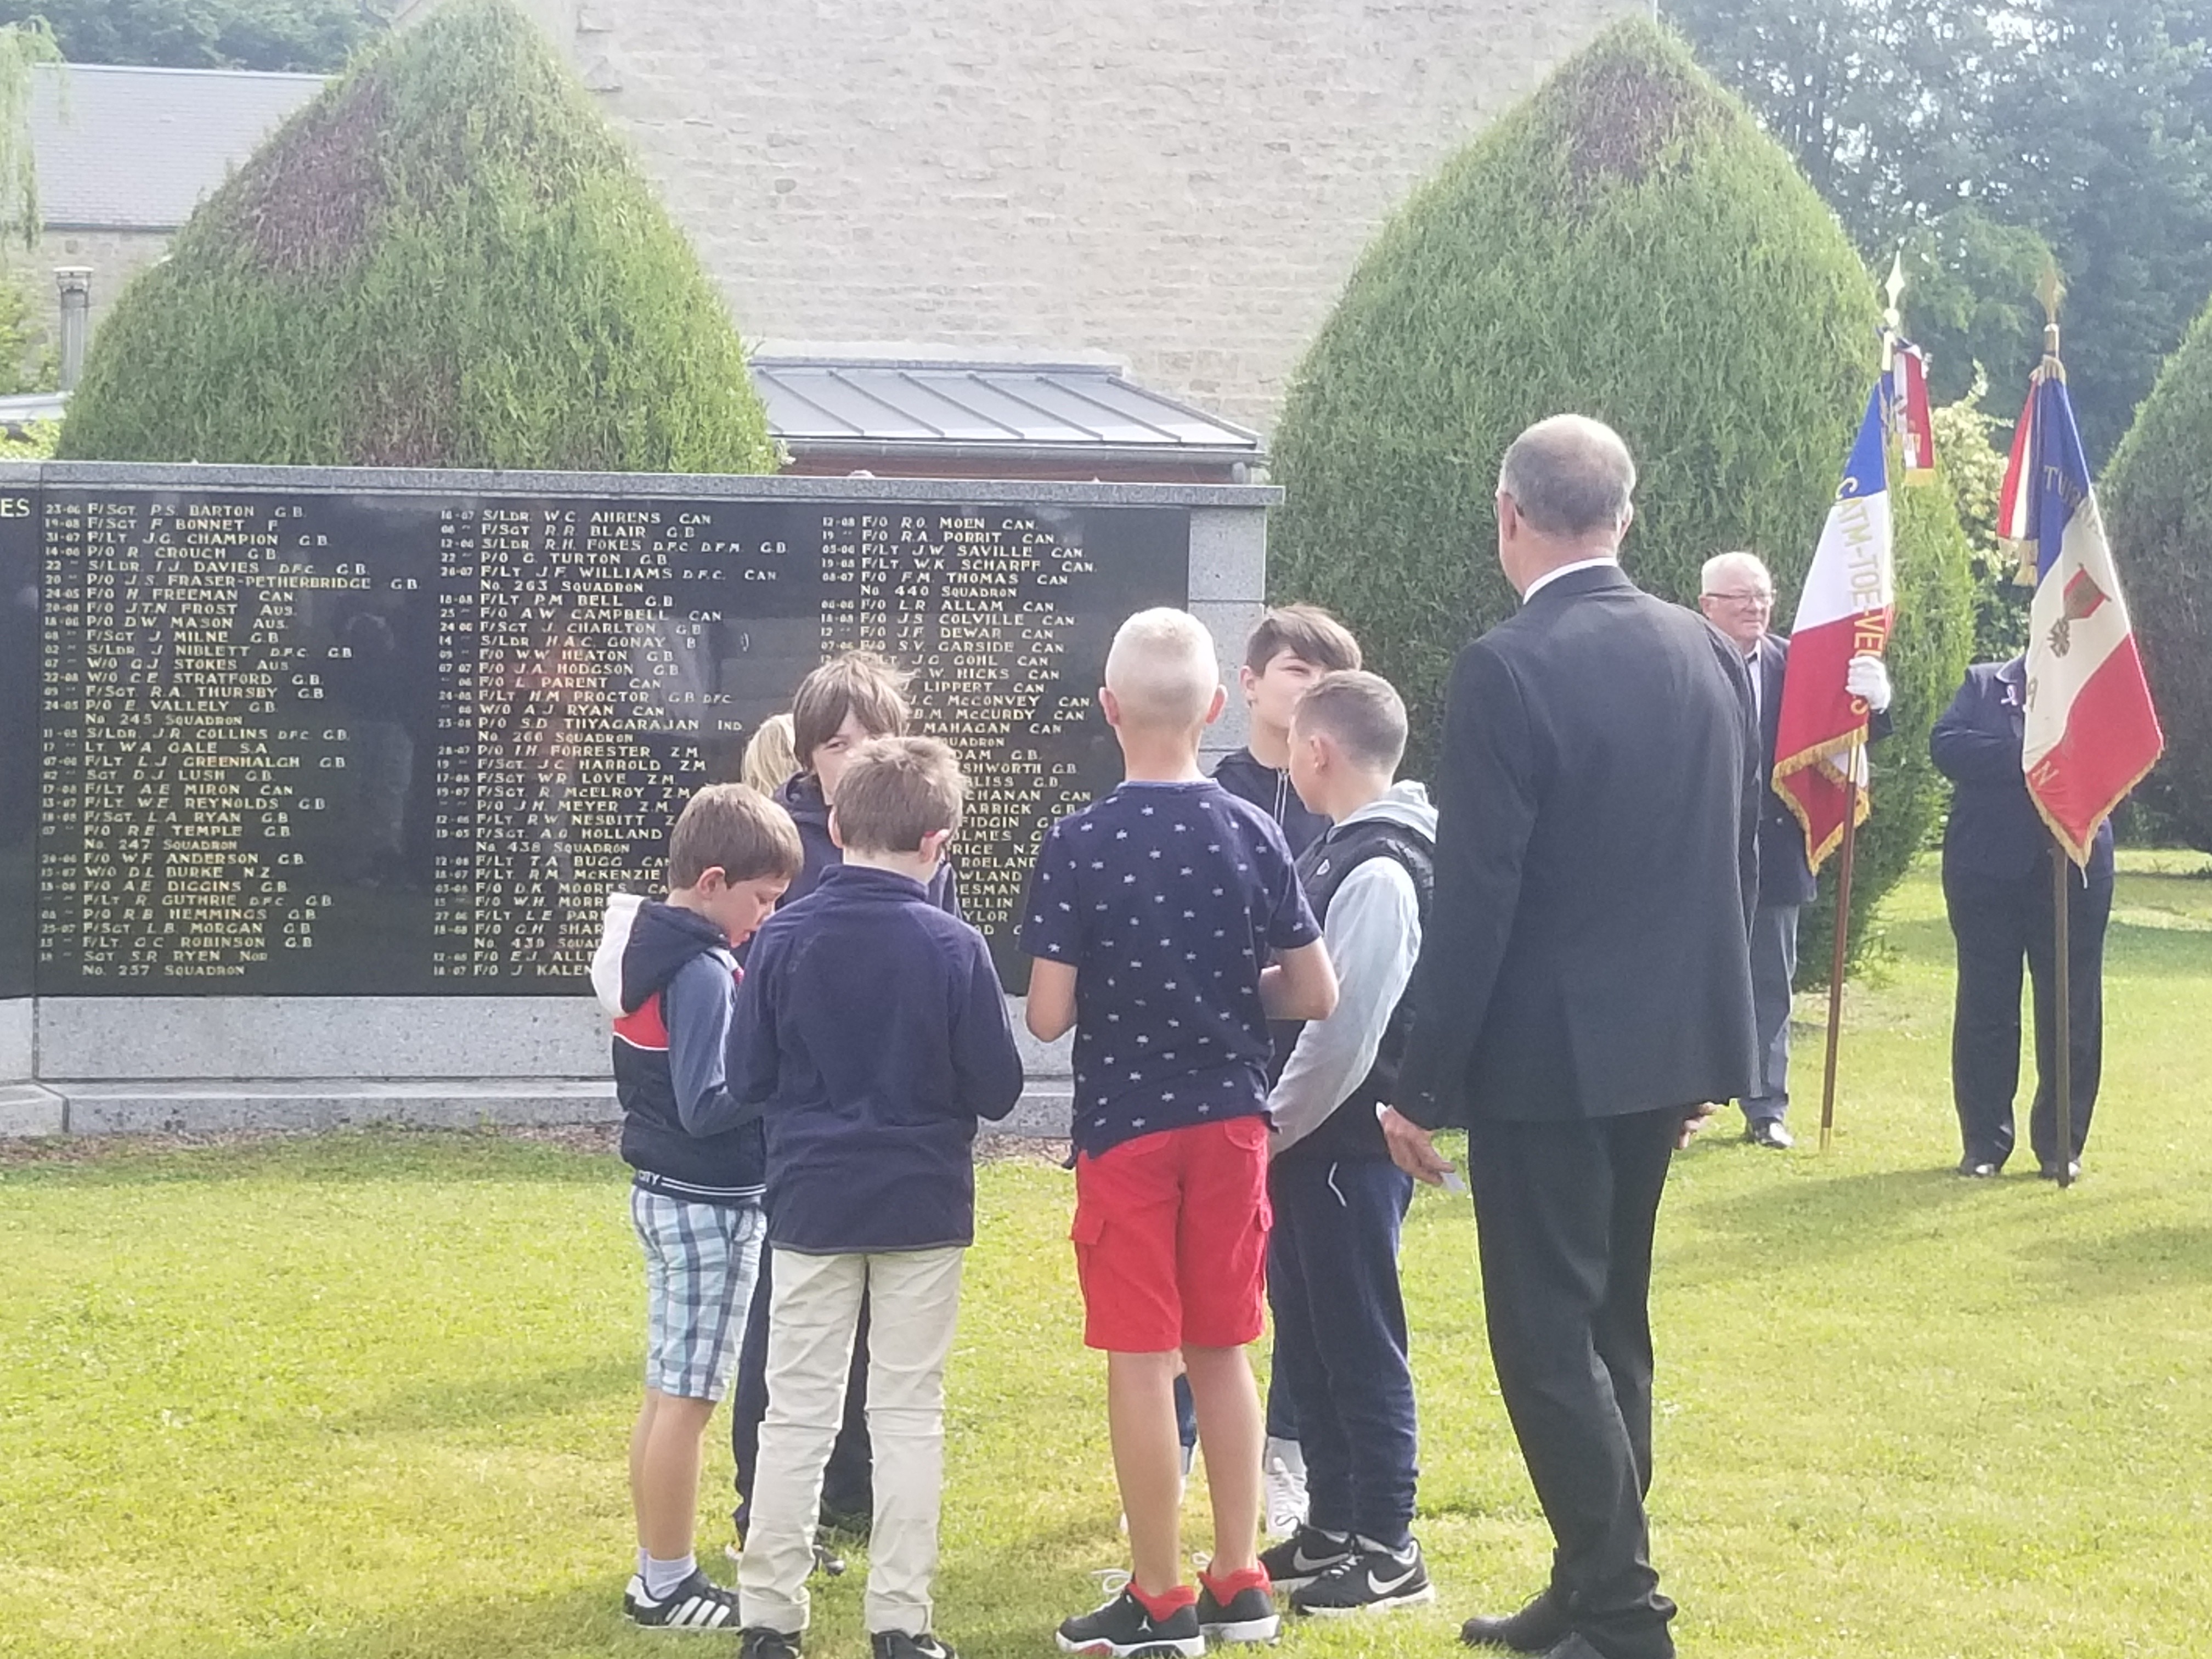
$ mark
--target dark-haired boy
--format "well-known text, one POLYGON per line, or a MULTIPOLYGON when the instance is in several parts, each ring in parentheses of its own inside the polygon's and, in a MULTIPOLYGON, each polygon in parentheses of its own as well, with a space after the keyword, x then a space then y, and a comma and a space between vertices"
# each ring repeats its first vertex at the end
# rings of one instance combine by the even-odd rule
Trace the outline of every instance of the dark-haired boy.
POLYGON ((1250 634, 1238 678, 1249 718, 1247 745, 1218 762, 1212 776, 1231 793, 1261 808, 1278 822, 1295 857, 1327 828, 1327 820, 1299 800, 1288 772, 1291 718, 1300 698, 1323 674, 1360 668, 1363 656, 1356 639, 1333 615, 1317 606, 1299 604, 1269 609, 1250 634))
POLYGON ((649 1304, 647 1386, 629 1450, 630 1482, 637 1528, 637 1568, 624 1594, 625 1613, 638 1625, 688 1631, 734 1626, 736 1598, 697 1569, 694 1535, 703 1429, 726 1384, 737 1332, 747 1316, 763 1237, 763 1164, 756 1110, 735 1102, 726 1084, 726 1049, 738 970, 732 951, 765 920, 801 866, 799 834, 781 808, 740 784, 715 784, 695 793, 672 832, 666 902, 612 895, 591 973, 595 990, 614 1018, 613 1070, 623 1119, 621 1154, 634 1169, 630 1211, 646 1258, 649 1304))
POLYGON ((1020 1097, 1024 1073, 988 950, 974 928, 932 903, 927 890, 961 815, 965 785, 950 749, 930 738, 889 738, 859 745, 842 776, 829 827, 845 855, 808 896, 781 909, 758 931, 731 1033, 732 1091, 762 1110, 771 1170, 768 1236, 775 1262, 769 1343, 769 1406, 761 1431, 750 1533, 740 1570, 744 1659, 792 1659, 809 1619, 808 1576, 825 1466, 839 1429, 865 1295, 872 1302, 866 1340, 869 1426, 875 1462, 866 1620, 875 1659, 951 1659, 932 1632, 943 1462, 943 1371, 952 1342, 963 1259, 974 1233, 973 1142, 978 1118, 1003 1119, 1020 1097))
MULTIPOLYGON (((1260 807, 1279 823, 1293 857, 1299 856, 1328 826, 1328 819, 1299 799, 1289 772, 1290 728, 1294 709, 1307 690, 1327 673, 1359 669, 1363 657, 1357 640, 1336 617, 1317 605, 1295 604, 1268 610, 1248 637, 1239 681, 1249 715, 1248 745, 1218 762, 1212 776, 1231 793, 1260 807)), ((1272 1358, 1267 1398, 1264 1526, 1270 1536, 1289 1536, 1307 1515, 1306 1471, 1293 1401, 1295 1387, 1279 1342, 1272 1358)), ((1196 1435, 1186 1389, 1178 1389, 1178 1413, 1186 1451, 1196 1435)))
POLYGON ((1279 1371, 1289 1382, 1304 1449, 1310 1516, 1291 1537, 1261 1559, 1297 1612, 1324 1616, 1433 1601, 1435 1593, 1411 1528, 1417 1475, 1414 1398, 1396 1253, 1413 1182, 1391 1161, 1376 1108, 1392 1098, 1408 1020, 1405 1000, 1432 890, 1436 812, 1420 783, 1392 781, 1407 737, 1404 705, 1387 681, 1356 670, 1324 676, 1298 703, 1293 718, 1289 766, 1301 797, 1332 824, 1298 860, 1304 889, 1320 917, 1340 992, 1334 1013, 1278 1035, 1282 1066, 1271 1091, 1269 1291, 1279 1371))

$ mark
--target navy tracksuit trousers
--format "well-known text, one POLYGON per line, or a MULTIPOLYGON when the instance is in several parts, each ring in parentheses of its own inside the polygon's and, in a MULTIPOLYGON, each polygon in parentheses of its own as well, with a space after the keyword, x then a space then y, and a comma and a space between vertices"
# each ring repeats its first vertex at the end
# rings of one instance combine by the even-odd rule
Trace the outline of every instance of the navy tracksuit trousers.
POLYGON ((1290 1388, 1306 1466, 1310 1525, 1398 1547, 1409 1537, 1417 1475, 1416 1415, 1397 1257, 1402 1222, 1411 1199, 1413 1181, 1386 1159, 1303 1157, 1292 1153, 1270 1166, 1270 1194, 1275 1218, 1268 1245, 1267 1275, 1279 1372, 1290 1388))

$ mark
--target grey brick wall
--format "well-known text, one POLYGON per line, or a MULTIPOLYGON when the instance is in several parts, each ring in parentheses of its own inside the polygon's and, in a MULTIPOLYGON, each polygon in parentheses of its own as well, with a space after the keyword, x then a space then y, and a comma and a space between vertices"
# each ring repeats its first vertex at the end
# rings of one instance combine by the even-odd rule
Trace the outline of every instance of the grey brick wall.
POLYGON ((1613 18, 1647 9, 1646 0, 1121 0, 1083 6, 1043 0, 530 0, 641 153, 732 303, 747 337, 1107 349, 1126 357, 1140 380, 1252 425, 1271 424, 1289 375, 1375 228, 1441 160, 1613 18))

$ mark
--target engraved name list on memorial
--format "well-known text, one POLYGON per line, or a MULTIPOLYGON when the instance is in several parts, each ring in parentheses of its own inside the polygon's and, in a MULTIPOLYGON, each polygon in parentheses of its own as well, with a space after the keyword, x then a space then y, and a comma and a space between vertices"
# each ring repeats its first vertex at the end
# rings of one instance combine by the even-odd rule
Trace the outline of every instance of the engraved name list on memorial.
POLYGON ((44 494, 37 980, 41 994, 539 994, 580 989, 610 890, 656 891, 670 824, 699 782, 737 776, 744 741, 823 655, 854 646, 884 651, 913 672, 917 727, 955 745, 973 785, 957 849, 965 910, 1012 969, 1012 933, 1031 853, 1047 823, 1116 781, 1118 759, 1091 701, 1114 626, 1131 609, 1185 599, 1188 514, 1179 509, 755 501, 48 489, 44 494))

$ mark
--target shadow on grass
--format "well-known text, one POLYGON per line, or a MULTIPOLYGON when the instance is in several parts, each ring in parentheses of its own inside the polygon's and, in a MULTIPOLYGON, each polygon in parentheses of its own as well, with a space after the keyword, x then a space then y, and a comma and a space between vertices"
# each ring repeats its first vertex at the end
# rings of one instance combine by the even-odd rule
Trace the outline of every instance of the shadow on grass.
MULTIPOLYGON (((1935 1214, 1983 1195, 1983 1184, 1966 1180, 1947 1167, 1830 1176, 1817 1173, 1773 1182, 1750 1192, 1694 1197, 1684 1206, 1698 1224, 1737 1237, 1747 1249, 1704 1255, 1708 1267, 1723 1270, 1732 1258, 1747 1273, 1763 1273, 1768 1249, 1817 1243, 1826 1254, 1887 1248, 1899 1231, 1924 1227, 1935 1214)), ((1746 1155, 1773 1156, 1754 1151, 1746 1155)))
POLYGON ((2061 1295, 2072 1301, 2171 1290, 2179 1285, 2212 1286, 2212 1223, 2197 1226, 2159 1225, 2122 1235, 2085 1241, 2056 1237, 2042 1239, 2024 1249, 2023 1255, 2043 1269, 2061 1295))
MULTIPOLYGON (((620 1613, 619 1591, 594 1586, 532 1596, 471 1601, 429 1601, 404 1614, 283 1638, 263 1646, 179 1646, 176 1654, 226 1659, 427 1659, 430 1656, 500 1656, 501 1659, 584 1653, 646 1653, 666 1650, 667 1634, 637 1631, 625 1623, 620 1613)), ((736 1638, 726 1638, 726 1653, 735 1653, 736 1638)))
POLYGON ((605 1400, 636 1394, 642 1389, 643 1370, 637 1358, 606 1358, 578 1365, 487 1380, 473 1376, 461 1389, 448 1377, 399 1390, 355 1411, 325 1419, 333 1431, 359 1434, 436 1432, 472 1427, 495 1429, 547 1415, 576 1413, 605 1400))

